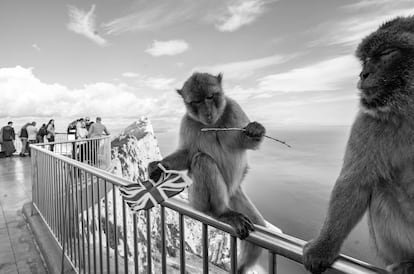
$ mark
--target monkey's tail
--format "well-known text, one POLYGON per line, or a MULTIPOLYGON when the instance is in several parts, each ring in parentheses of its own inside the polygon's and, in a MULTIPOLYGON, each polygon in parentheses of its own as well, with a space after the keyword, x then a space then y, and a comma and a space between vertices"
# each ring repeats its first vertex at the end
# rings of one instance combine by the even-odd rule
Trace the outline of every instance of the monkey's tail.
POLYGON ((238 256, 238 261, 237 259, 238 264, 237 273, 240 274, 246 274, 249 272, 247 272, 251 267, 255 265, 262 252, 262 248, 256 245, 246 241, 241 241, 240 244, 240 252, 238 256))

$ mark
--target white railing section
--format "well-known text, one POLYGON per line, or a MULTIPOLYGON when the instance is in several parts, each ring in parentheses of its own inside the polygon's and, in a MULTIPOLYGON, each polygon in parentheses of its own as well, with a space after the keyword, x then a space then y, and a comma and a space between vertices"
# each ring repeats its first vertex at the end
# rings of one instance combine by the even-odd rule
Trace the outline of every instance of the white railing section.
MULTIPOLYGON (((55 133, 55 142, 57 143, 75 139, 75 134, 71 134, 56 132, 58 133, 55 133)), ((13 153, 16 154, 20 154, 22 150, 22 142, 20 138, 16 135, 16 139, 15 139, 14 144, 16 151, 13 153)), ((45 143, 49 142, 48 141, 46 137, 43 138, 44 142, 45 143)), ((29 147, 29 145, 26 146, 29 147)))
MULTIPOLYGON (((185 220, 190 217, 202 223, 202 253, 201 264, 196 272, 208 273, 211 268, 209 261, 208 239, 209 229, 213 227, 230 234, 230 273, 236 273, 237 265, 237 238, 233 228, 207 215, 193 209, 184 201, 174 198, 162 203, 160 213, 160 234, 159 245, 154 243, 151 236, 155 233, 152 229, 150 220, 153 215, 153 210, 147 210, 142 214, 127 212, 127 204, 116 196, 119 195, 118 188, 131 183, 104 170, 108 168, 109 142, 109 138, 86 140, 87 146, 81 157, 81 149, 78 141, 54 142, 54 151, 50 151, 49 144, 32 145, 33 205, 45 222, 59 245, 77 273, 186 273, 191 271, 186 261, 185 234, 185 220), (167 264, 166 237, 166 210, 174 212, 178 216, 179 229, 178 233, 179 251, 179 259, 175 267, 171 268, 171 258, 167 264), (138 244, 137 237, 142 234, 146 235, 146 246, 138 244), (146 219, 146 229, 138 229, 142 216, 146 219), (160 258, 158 259, 151 255, 156 249, 160 249, 160 258), (128 227, 132 227, 130 232, 128 227)), ((251 233, 247 240, 267 250, 268 254, 268 273, 277 273, 277 257, 282 256, 302 265, 302 249, 305 242, 285 234, 272 232, 262 227, 256 227, 256 231, 251 233)), ((346 256, 340 256, 332 267, 342 273, 387 273, 383 270, 346 256)))

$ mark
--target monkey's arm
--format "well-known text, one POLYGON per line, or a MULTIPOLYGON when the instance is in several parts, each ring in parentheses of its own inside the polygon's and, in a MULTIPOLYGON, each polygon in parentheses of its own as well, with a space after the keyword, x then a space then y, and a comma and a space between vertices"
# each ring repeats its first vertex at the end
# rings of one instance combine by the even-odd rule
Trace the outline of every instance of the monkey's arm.
POLYGON ((313 273, 320 273, 326 270, 333 262, 338 255, 343 242, 353 228, 361 218, 368 207, 371 191, 368 185, 361 184, 359 179, 363 178, 361 174, 348 174, 346 173, 338 178, 331 195, 327 216, 319 236, 314 240, 305 245, 303 258, 305 267, 313 273))
POLYGON ((187 149, 183 148, 177 150, 171 154, 162 159, 161 164, 162 164, 170 169, 179 170, 185 170, 189 168, 190 163, 188 159, 189 159, 189 153, 187 149))
POLYGON ((148 172, 149 176, 152 180, 157 181, 161 175, 162 174, 162 170, 157 166, 160 162, 165 168, 175 170, 184 170, 189 168, 189 164, 190 164, 188 160, 189 156, 187 155, 189 154, 187 149, 183 148, 177 150, 160 161, 156 161, 149 163, 148 168, 148 172))
POLYGON ((305 245, 303 258, 305 267, 313 273, 320 273, 326 270, 333 262, 338 255, 343 242, 353 228, 361 218, 368 207, 373 185, 377 179, 379 172, 376 170, 373 158, 375 154, 375 150, 368 151, 372 148, 364 148, 364 140, 360 138, 356 144, 351 139, 359 139, 351 136, 341 173, 337 180, 331 195, 327 216, 319 236, 315 239, 305 245))

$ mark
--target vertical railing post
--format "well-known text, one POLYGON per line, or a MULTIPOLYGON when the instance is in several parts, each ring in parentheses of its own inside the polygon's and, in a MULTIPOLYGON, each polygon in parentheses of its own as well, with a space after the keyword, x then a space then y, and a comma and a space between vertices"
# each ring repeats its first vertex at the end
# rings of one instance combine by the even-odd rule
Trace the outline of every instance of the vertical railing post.
POLYGON ((235 274, 237 273, 237 239, 235 236, 231 235, 230 238, 231 243, 230 241, 231 255, 230 253, 231 259, 231 269, 230 273, 235 274))
POLYGON ((81 202, 80 197, 80 193, 78 193, 82 191, 81 185, 79 183, 79 169, 75 167, 73 170, 74 179, 74 183, 76 187, 76 216, 75 220, 76 224, 77 240, 78 256, 78 269, 80 270, 82 265, 81 262, 81 246, 80 239, 81 241, 80 224, 80 220, 79 216, 82 209, 81 207, 80 209, 81 202))
MULTIPOLYGON (((36 149, 32 149, 31 155, 32 155, 31 161, 32 167, 31 171, 32 173, 32 203, 37 204, 38 194, 38 161, 39 163, 38 154, 38 150, 36 149)), ((33 214, 33 210, 31 210, 31 215, 33 214)))
POLYGON ((276 254, 271 251, 269 251, 268 254, 269 271, 270 274, 277 274, 276 254))
POLYGON ((81 197, 81 222, 82 236, 82 240, 83 260, 83 269, 85 274, 86 272, 87 263, 86 260, 86 254, 85 245, 86 247, 85 240, 86 236, 85 219, 84 213, 85 209, 86 206, 84 206, 86 202, 85 195, 86 189, 84 192, 84 185, 85 187, 84 180, 87 174, 83 171, 80 171, 79 176, 80 184, 81 184, 80 188, 82 189, 80 193, 81 197), (82 180, 82 176, 83 174, 83 178, 82 180))
POLYGON ((93 241, 92 239, 93 247, 93 257, 94 273, 97 273, 96 262, 96 225, 95 206, 96 194, 94 188, 94 187, 96 176, 90 174, 91 184, 91 204, 92 218, 91 223, 92 221, 92 233, 93 241))
POLYGON ((139 273, 138 256, 138 234, 137 227, 137 213, 133 213, 133 229, 134 247, 134 266, 135 274, 137 274, 139 273))
POLYGON ((68 201, 69 209, 68 207, 69 213, 68 215, 69 217, 67 224, 69 228, 69 240, 68 249, 70 252, 70 258, 73 259, 74 257, 74 251, 73 246, 74 248, 73 242, 74 236, 73 238, 74 230, 73 224, 72 222, 74 218, 74 213, 73 209, 74 207, 73 194, 73 190, 72 171, 73 167, 71 165, 67 165, 68 168, 66 172, 68 173, 67 176, 68 181, 67 179, 68 194, 67 198, 69 202, 68 201))
POLYGON ((61 171, 61 175, 57 183, 57 203, 56 210, 58 214, 57 233, 58 238, 62 241, 64 240, 63 231, 63 227, 65 223, 65 220, 62 211, 64 208, 64 184, 65 176, 64 172, 65 164, 61 163, 59 167, 60 171, 61 171))
POLYGON ((91 273, 91 260, 90 255, 91 257, 90 241, 90 228, 89 205, 89 194, 88 187, 89 189, 88 181, 88 177, 89 173, 85 172, 84 173, 85 188, 85 192, 86 200, 85 198, 86 205, 85 210, 86 208, 86 229, 87 251, 88 271, 88 273, 91 273))
MULTIPOLYGON (((102 222, 101 201, 101 187, 100 189, 101 178, 98 177, 97 180, 98 204, 97 202, 98 210, 98 220, 99 240, 99 257, 100 273, 103 273, 103 253, 102 230, 102 222)), ((106 193, 105 196, 106 198, 106 193)))
POLYGON ((208 273, 209 269, 208 268, 209 259, 208 254, 208 225, 204 223, 202 223, 202 246, 203 254, 202 252, 203 258, 203 274, 204 274, 208 273))
POLYGON ((151 253, 152 255, 151 248, 151 214, 149 209, 147 210, 146 211, 147 230, 147 272, 148 274, 152 274, 152 258, 151 253))
POLYGON ((118 242, 119 244, 118 236, 119 238, 118 231, 117 217, 116 194, 116 190, 115 185, 112 186, 113 200, 113 210, 114 228, 114 241, 115 259, 115 265, 114 263, 115 269, 115 273, 118 273, 119 269, 118 268, 118 242))
POLYGON ((104 182, 105 201, 105 218, 106 236, 106 246, 107 272, 110 273, 110 253, 109 246, 110 248, 109 230, 110 230, 109 225, 108 199, 109 195, 108 190, 108 184, 106 180, 104 182))
POLYGON ((180 245, 180 272, 181 274, 185 274, 186 273, 185 253, 185 232, 184 219, 184 215, 181 213, 179 213, 179 229, 180 233, 179 237, 180 245))
POLYGON ((122 209, 123 227, 123 233, 124 251, 124 263, 125 273, 129 273, 128 270, 128 247, 127 228, 127 220, 126 207, 126 203, 122 198, 122 209))
POLYGON ((166 245, 165 226, 165 207, 163 206, 161 206, 160 214, 161 216, 161 258, 162 270, 162 274, 167 273, 166 254, 166 245))

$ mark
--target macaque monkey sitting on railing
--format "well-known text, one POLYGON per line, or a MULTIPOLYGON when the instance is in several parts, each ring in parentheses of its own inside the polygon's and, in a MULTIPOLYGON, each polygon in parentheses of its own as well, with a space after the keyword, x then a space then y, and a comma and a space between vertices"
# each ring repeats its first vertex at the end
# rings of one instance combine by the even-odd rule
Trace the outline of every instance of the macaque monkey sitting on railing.
MULTIPOLYGON (((181 122, 179 146, 176 151, 162 160, 162 165, 169 169, 180 170, 187 170, 194 183, 189 187, 189 199, 192 206, 196 209, 208 214, 234 227, 240 239, 245 239, 254 228, 253 224, 266 225, 263 217, 251 202, 242 189, 241 184, 248 170, 246 153, 248 149, 257 149, 265 133, 265 128, 259 123, 250 121, 239 105, 232 99, 224 95, 222 87, 222 75, 215 76, 205 73, 194 73, 184 84, 183 88, 176 91, 181 95, 187 111, 181 122), (244 128, 244 131, 200 131, 204 128, 244 128)), ((242 241, 240 255, 238 259, 238 273, 244 273, 257 261, 262 249, 246 241, 242 241)), ((153 162, 148 166, 150 178, 156 180, 162 172, 157 166, 158 162, 153 162)))

